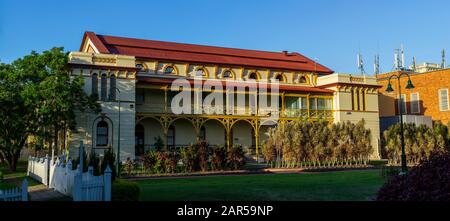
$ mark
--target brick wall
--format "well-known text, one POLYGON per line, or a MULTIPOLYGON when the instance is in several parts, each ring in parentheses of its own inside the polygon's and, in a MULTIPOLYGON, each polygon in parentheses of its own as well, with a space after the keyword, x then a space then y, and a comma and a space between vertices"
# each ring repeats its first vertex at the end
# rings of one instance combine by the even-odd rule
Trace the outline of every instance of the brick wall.
MULTIPOLYGON (((405 89, 408 78, 405 76, 401 78, 401 92, 406 95, 407 110, 407 114, 411 114, 411 93, 419 92, 419 101, 420 111, 419 115, 431 116, 434 121, 440 120, 444 123, 448 122, 450 118, 450 111, 440 111, 438 90, 441 89, 446 88, 450 89, 450 68, 441 70, 423 73, 412 73, 411 78, 412 82, 415 87, 414 89, 405 89)), ((381 74, 377 76, 378 83, 384 87, 379 89, 380 116, 393 116, 398 112, 395 98, 398 98, 398 86, 397 79, 392 78, 391 82, 394 92, 390 93, 385 92, 388 84, 388 77, 393 74, 397 74, 399 72, 390 72, 392 73, 381 74)))

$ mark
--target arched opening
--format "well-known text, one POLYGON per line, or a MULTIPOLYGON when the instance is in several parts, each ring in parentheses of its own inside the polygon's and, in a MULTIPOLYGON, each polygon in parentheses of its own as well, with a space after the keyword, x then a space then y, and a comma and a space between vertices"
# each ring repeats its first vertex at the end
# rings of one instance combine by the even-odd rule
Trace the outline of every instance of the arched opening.
POLYGON ((171 128, 169 128, 167 136, 167 144, 168 148, 173 148, 177 149, 181 147, 185 147, 196 142, 197 138, 196 130, 190 121, 186 119, 182 118, 176 120, 171 124, 171 128))
POLYGON ((96 146, 100 147, 104 147, 108 146, 109 140, 109 127, 107 122, 103 120, 97 123, 96 132, 96 146))
POLYGON ((305 76, 301 76, 299 80, 299 83, 303 83, 306 84, 307 82, 307 80, 305 76))
POLYGON ((256 72, 252 72, 248 75, 248 79, 251 79, 258 80, 259 78, 258 74, 256 72))
POLYGON ((135 156, 142 156, 145 152, 145 147, 144 149, 145 141, 145 129, 143 125, 141 124, 139 124, 135 126, 135 156))
POLYGON ((198 68, 197 70, 196 68, 195 75, 195 76, 200 77, 198 76, 207 77, 207 73, 205 69, 203 68, 198 68))
POLYGON ((226 135, 226 131, 222 123, 217 120, 215 120, 211 119, 211 120, 206 121, 203 126, 205 129, 206 134, 205 139, 209 144, 209 145, 213 147, 218 146, 222 146, 220 145, 226 146, 226 141, 227 137, 226 135))
POLYGON ((144 153, 151 150, 163 150, 164 148, 164 132, 162 126, 159 121, 153 118, 145 118, 138 123, 143 126, 144 129, 145 127, 144 134, 144 142, 143 146, 144 150, 144 153))
POLYGON ((280 73, 281 74, 276 75, 275 79, 279 82, 286 82, 286 79, 284 75, 280 73))
POLYGON ((170 65, 168 66, 164 69, 164 73, 167 74, 173 74, 175 70, 173 66, 170 65))
POLYGON ((252 157, 255 156, 256 152, 256 143, 254 131, 252 125, 248 122, 244 120, 240 120, 233 125, 232 130, 232 141, 231 145, 242 145, 243 148, 245 153, 248 157, 252 157))

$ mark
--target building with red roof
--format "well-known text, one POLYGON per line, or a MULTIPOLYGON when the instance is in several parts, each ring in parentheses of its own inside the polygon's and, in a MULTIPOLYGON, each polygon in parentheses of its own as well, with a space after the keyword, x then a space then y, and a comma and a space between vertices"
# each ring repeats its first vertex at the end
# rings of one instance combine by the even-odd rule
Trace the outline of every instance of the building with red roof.
POLYGON ((71 52, 69 56, 72 76, 82 76, 85 80, 85 92, 97 97, 102 106, 102 114, 80 114, 78 121, 79 129, 70 140, 76 144, 82 139, 90 149, 119 148, 121 159, 132 158, 142 155, 146 151, 156 148, 162 141, 163 148, 170 149, 186 146, 199 140, 206 140, 211 146, 224 145, 228 147, 237 144, 244 146, 250 156, 260 161, 260 145, 266 138, 266 131, 280 123, 303 119, 313 120, 324 119, 331 122, 348 120, 356 122, 363 118, 374 131, 373 144, 376 150, 372 158, 378 158, 379 133, 377 129, 378 120, 377 85, 375 79, 334 73, 331 69, 297 52, 274 52, 220 47, 100 35, 93 32, 85 32, 78 52, 71 52))

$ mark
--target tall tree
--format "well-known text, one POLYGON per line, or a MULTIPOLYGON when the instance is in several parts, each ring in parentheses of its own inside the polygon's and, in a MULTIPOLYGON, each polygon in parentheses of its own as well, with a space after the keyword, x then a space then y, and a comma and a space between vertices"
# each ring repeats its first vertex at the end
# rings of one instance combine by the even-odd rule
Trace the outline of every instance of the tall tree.
POLYGON ((0 152, 9 165, 13 172, 16 168, 16 164, 21 150, 30 136, 36 137, 36 140, 46 140, 50 143, 59 144, 58 139, 60 132, 74 130, 76 125, 75 116, 76 111, 85 111, 100 112, 100 105, 91 97, 86 94, 83 90, 83 79, 79 76, 70 76, 70 69, 68 65, 68 58, 67 53, 64 53, 63 48, 54 48, 39 54, 33 51, 31 54, 17 60, 10 64, 0 64, 0 110, 1 126, 0 133, 0 152))

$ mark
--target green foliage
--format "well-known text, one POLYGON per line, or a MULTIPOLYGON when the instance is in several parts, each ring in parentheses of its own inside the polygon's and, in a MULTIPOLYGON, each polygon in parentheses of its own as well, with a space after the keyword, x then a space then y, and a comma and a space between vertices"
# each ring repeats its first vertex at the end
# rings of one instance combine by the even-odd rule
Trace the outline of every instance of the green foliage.
POLYGON ((149 151, 144 155, 143 160, 144 167, 148 172, 160 174, 161 173, 172 173, 177 172, 178 154, 174 151, 167 152, 155 151, 149 151))
MULTIPOLYGON (((404 133, 405 149, 408 163, 413 164, 418 164, 420 160, 428 158, 433 151, 441 151, 447 149, 449 141, 448 140, 448 128, 440 122, 435 122, 433 128, 430 128, 425 125, 415 126, 417 125, 410 123, 403 126, 404 133)), ((390 164, 399 165, 401 160, 401 141, 400 124, 395 124, 383 133, 383 142, 384 144, 383 151, 390 164)))
POLYGON ((198 152, 198 161, 199 167, 201 171, 207 171, 209 166, 208 167, 209 154, 210 156, 209 144, 205 141, 200 141, 195 144, 197 146, 198 152))
POLYGON ((384 186, 379 191, 377 195, 377 200, 382 201, 450 201, 450 154, 446 151, 433 151, 428 158, 421 160, 418 166, 413 167, 407 174, 392 176, 384 186))
POLYGON ((154 138, 155 142, 154 144, 155 148, 156 151, 160 151, 162 150, 164 146, 164 142, 160 136, 158 136, 154 138))
POLYGON ((303 120, 299 121, 294 121, 269 129, 267 133, 268 137, 264 143, 262 152, 266 161, 276 167, 321 166, 332 166, 354 164, 366 164, 373 150, 370 138, 370 130, 366 129, 364 119, 356 124, 349 122, 340 122, 330 126, 327 121, 321 120, 314 122, 303 120))
POLYGON ((227 155, 227 151, 225 147, 226 146, 219 146, 215 148, 212 151, 211 169, 216 171, 223 170, 226 168, 227 161, 226 159, 227 155))
MULTIPOLYGON (((88 155, 85 149, 83 152, 83 172, 87 172, 88 171, 89 163, 88 155)), ((80 157, 78 156, 77 158, 72 161, 72 170, 78 169, 77 168, 80 162, 80 157)))
POLYGON ((4 172, 0 171, 0 183, 3 183, 4 177, 3 173, 4 172))
POLYGON ((112 183, 112 187, 111 192, 112 201, 138 201, 139 199, 140 192, 140 188, 138 184, 134 182, 122 180, 116 180, 118 181, 112 183))
POLYGON ((227 163, 229 168, 235 170, 237 170, 242 169, 242 168, 245 164, 245 157, 242 145, 234 145, 234 146, 230 148, 230 149, 227 153, 227 163))
POLYGON ((103 158, 100 161, 100 165, 101 171, 105 171, 108 165, 112 171, 111 176, 113 181, 116 179, 117 175, 116 162, 115 164, 116 158, 116 156, 114 152, 111 148, 109 148, 105 150, 103 158))
POLYGON ((100 107, 98 103, 85 94, 83 87, 83 80, 81 76, 76 77, 70 76, 67 55, 62 48, 54 48, 40 54, 33 51, 31 54, 16 60, 10 64, 0 64, 0 120, 0 153, 7 162, 11 171, 15 171, 18 158, 29 137, 34 137, 31 147, 40 149, 53 143, 59 148, 65 144, 57 139, 62 131, 75 130, 75 111, 85 111, 89 109, 99 113, 100 107))
POLYGON ((125 169, 127 175, 130 176, 134 167, 135 166, 133 161, 129 158, 127 158, 124 169, 125 169))
POLYGON ((182 162, 184 166, 185 172, 192 172, 197 171, 198 165, 198 149, 196 145, 189 145, 188 147, 184 147, 180 149, 180 153, 182 162))

